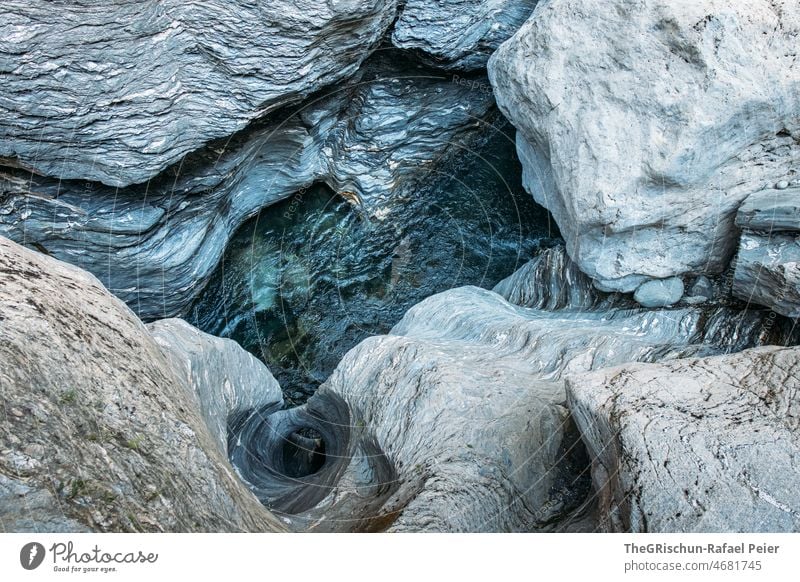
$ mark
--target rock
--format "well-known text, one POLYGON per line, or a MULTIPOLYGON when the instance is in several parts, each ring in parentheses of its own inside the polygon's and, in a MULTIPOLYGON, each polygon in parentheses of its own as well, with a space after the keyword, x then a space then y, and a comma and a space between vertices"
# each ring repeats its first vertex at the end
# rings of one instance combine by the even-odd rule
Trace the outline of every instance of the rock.
POLYGON ((634 293, 634 298, 641 306, 650 308, 671 306, 679 301, 683 295, 684 291, 684 282, 678 277, 674 277, 669 279, 648 281, 639 286, 634 293))
POLYGON ((0 109, 0 156, 38 173, 66 179, 90 180, 121 187, 146 181, 211 140, 230 135, 266 113, 352 75, 376 45, 396 15, 394 0, 333 0, 306 6, 287 0, 264 3, 213 0, 199 4, 172 0, 144 5, 132 0, 115 0, 98 7, 84 2, 61 3, 55 20, 49 2, 12 0, 4 6, 5 17, 0 25, 0 67, 5 83, 0 109))
POLYGON ((714 298, 715 295, 714 286, 709 278, 702 275, 697 277, 691 287, 688 293, 689 297, 684 298, 688 301, 690 299, 708 301, 714 298))
POLYGON ((781 180, 775 184, 775 188, 779 190, 784 190, 788 188, 790 183, 786 180, 781 180))
POLYGON ((800 491, 796 486, 800 476, 800 409, 797 402, 799 348, 763 347, 723 356, 648 364, 631 364, 571 377, 566 381, 570 407, 592 457, 592 478, 597 494, 601 527, 606 530, 641 532, 787 532, 800 530, 800 491))
POLYGON ((400 48, 418 51, 427 62, 447 69, 474 70, 485 68, 490 54, 519 28, 531 14, 538 0, 442 0, 438 2, 428 2, 424 0, 406 0, 392 33, 392 43, 400 48))
POLYGON ((357 79, 326 97, 309 102, 296 113, 283 111, 228 140, 215 142, 144 186, 115 189, 92 183, 48 179, 9 169, 0 172, 0 234, 93 272, 113 293, 125 300, 140 317, 150 320, 180 315, 199 292, 218 263, 231 235, 243 222, 264 207, 303 191, 315 181, 326 182, 336 191, 362 205, 365 211, 375 213, 389 196, 413 195, 416 182, 428 178, 439 160, 482 130, 491 131, 491 125, 482 123, 493 103, 491 95, 456 84, 441 74, 424 69, 409 72, 410 65, 397 55, 383 54, 372 59, 361 70, 357 79))
POLYGON ((735 295, 748 303, 766 305, 778 313, 793 318, 800 318, 800 241, 799 234, 782 233, 764 234, 744 232, 742 235, 733 278, 732 290, 735 295))
POLYGON ((723 272, 736 250, 738 234, 734 224, 736 209, 748 195, 790 174, 800 163, 800 76, 796 71, 797 37, 800 32, 800 4, 784 2, 778 10, 770 0, 741 3, 713 0, 677 4, 666 0, 613 0, 600 9, 581 0, 552 0, 538 4, 529 20, 491 56, 488 69, 499 107, 518 129, 517 144, 527 189, 551 211, 567 243, 569 256, 604 289, 630 293, 647 280, 690 274, 714 274, 723 272))
POLYGON ((568 308, 575 309, 609 309, 623 304, 623 299, 618 295, 610 295, 598 291, 588 277, 580 271, 567 255, 564 246, 557 246, 545 250, 495 286, 493 290, 511 303, 519 306, 550 311, 568 308))
MULTIPOLYGON (((563 400, 563 376, 633 361, 648 361, 724 353, 764 342, 793 341, 784 324, 767 325, 766 311, 690 308, 663 310, 589 308, 584 293, 565 299, 562 286, 554 284, 535 298, 507 281, 501 285, 506 295, 564 308, 550 311, 513 306, 496 293, 474 287, 457 288, 431 297, 410 309, 389 335, 369 338, 350 351, 305 406, 266 415, 257 409, 232 427, 232 461, 257 496, 286 520, 291 529, 318 531, 511 531, 556 530, 571 526, 591 529, 591 518, 573 519, 586 511, 588 490, 582 478, 588 465, 563 400)), ((527 264, 513 281, 526 286, 532 272, 546 280, 547 270, 557 264, 566 273, 573 268, 554 251, 536 267, 527 264)))
POLYGON ((800 231, 800 188, 795 188, 779 190, 773 189, 761 190, 750 195, 739 208, 736 217, 735 224, 740 228, 748 230, 762 231, 766 233, 785 231, 800 231))
POLYGON ((736 218, 736 225, 743 229, 733 276, 732 287, 733 294, 746 302, 764 305, 783 315, 794 318, 800 317, 800 220, 798 220, 800 188, 764 189, 749 196, 739 209, 736 218))
POLYGON ((256 408, 264 410, 278 410, 283 404, 281 388, 265 365, 233 341, 209 335, 180 319, 164 319, 146 325, 149 331, 169 362, 173 371, 188 385, 193 388, 197 407, 223 455, 228 455, 228 423, 230 419, 256 408))
MULTIPOLYGON (((108 293, 93 276, 77 268, 26 249, 0 237, 0 378, 4 402, 11 402, 25 414, 0 416, 0 515, 4 530, 27 531, 232 531, 275 531, 283 528, 234 477, 232 469, 202 417, 192 388, 174 370, 144 326, 125 305, 108 293), (30 513, 20 513, 19 507, 31 507, 30 513)), ((208 344, 208 362, 222 362, 214 342, 208 344)), ((216 378, 214 373, 195 369, 195 380, 216 378)))

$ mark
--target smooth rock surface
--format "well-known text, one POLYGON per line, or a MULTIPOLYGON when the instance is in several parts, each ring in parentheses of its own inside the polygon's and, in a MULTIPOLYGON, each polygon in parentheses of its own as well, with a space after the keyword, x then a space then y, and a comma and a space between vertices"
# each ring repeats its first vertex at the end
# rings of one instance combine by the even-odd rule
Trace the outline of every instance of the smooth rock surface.
MULTIPOLYGON (((558 297, 540 297, 534 302, 564 306, 554 312, 513 306, 496 293, 474 287, 462 287, 433 296, 413 307, 388 335, 369 338, 347 353, 333 374, 304 406, 270 415, 255 411, 235 425, 233 435, 239 444, 232 451, 234 464, 259 498, 289 521, 289 528, 319 531, 387 530, 394 531, 521 531, 562 529, 585 509, 587 463, 565 407, 563 376, 633 361, 650 361, 725 353, 765 342, 783 343, 790 339, 785 325, 766 325, 766 312, 694 307, 665 310, 587 308, 586 296, 577 294, 573 305, 557 284, 551 288, 558 297), (286 458, 302 457, 302 464, 288 464, 286 458), (303 442, 300 453, 285 444, 303 442)), ((559 256, 556 250, 536 268, 527 265, 516 281, 523 286, 532 273, 547 273, 559 256)), ((523 299, 530 296, 506 282, 505 293, 523 299)), ((582 529, 592 528, 590 519, 584 520, 582 529)), ((560 261, 561 269, 570 270, 569 262, 560 261)))
POLYGON ((598 498, 601 528, 613 531, 654 532, 733 532, 798 531, 800 524, 800 407, 798 403, 800 348, 764 347, 718 357, 673 361, 654 364, 631 364, 571 377, 567 381, 570 407, 593 459, 592 475, 598 498))
POLYGON ((117 187, 144 182, 208 142, 234 133, 259 116, 354 74, 395 18, 395 0, 331 0, 323 3, 293 0, 258 2, 210 0, 199 4, 175 0, 145 3, 134 0, 114 0, 100 5, 82 0, 58 4, 56 19, 50 1, 5 1, 0 28, 0 69, 4 78, 0 104, 0 155, 36 172, 61 178, 97 181, 117 187))
POLYGON ((280 387, 266 366, 232 340, 220 338, 204 333, 181 319, 164 319, 147 325, 148 330, 169 362, 173 371, 188 385, 193 388, 197 406, 221 453, 227 456, 228 448, 228 422, 232 417, 255 408, 276 410, 282 406, 283 400, 280 387))
POLYGON ((677 277, 666 279, 648 281, 639 286, 634 293, 634 299, 641 305, 648 308, 665 307, 673 305, 679 301, 683 295, 684 291, 684 284, 681 278, 677 277))
POLYGON ((283 527, 241 484, 204 421, 191 386, 176 374, 157 344, 134 314, 88 273, 0 238, 0 493, 0 530, 26 531, 276 531, 283 527))
POLYGON ((605 289, 630 292, 645 281, 685 274, 714 274, 724 271, 737 247, 736 209, 750 194, 782 180, 792 181, 800 167, 800 79, 797 60, 800 8, 797 2, 704 0, 694 2, 661 0, 610 0, 600 9, 581 0, 555 0, 539 3, 527 23, 490 57, 489 72, 499 107, 518 129, 518 149, 525 171, 526 186, 539 203, 550 209, 567 243, 568 253, 581 269, 605 289))
POLYGON ((474 70, 485 68, 490 54, 519 28, 531 14, 538 0, 441 0, 434 2, 423 0, 406 0, 392 33, 392 43, 397 47, 417 51, 430 63, 447 69, 474 70))
POLYGON ((479 130, 493 131, 491 125, 483 122, 493 103, 492 95, 455 84, 445 75, 423 68, 415 69, 392 51, 377 55, 360 70, 359 77, 328 95, 307 103, 295 113, 286 110, 228 140, 219 141, 185 159, 146 186, 117 189, 91 183, 47 179, 7 168, 0 171, 0 234, 90 271, 145 320, 179 316, 205 284, 221 257, 231 235, 245 220, 266 206, 308 188, 314 181, 321 181, 374 215, 388 196, 413 196, 415 184, 434 175, 437 161, 450 152, 457 153, 479 130))

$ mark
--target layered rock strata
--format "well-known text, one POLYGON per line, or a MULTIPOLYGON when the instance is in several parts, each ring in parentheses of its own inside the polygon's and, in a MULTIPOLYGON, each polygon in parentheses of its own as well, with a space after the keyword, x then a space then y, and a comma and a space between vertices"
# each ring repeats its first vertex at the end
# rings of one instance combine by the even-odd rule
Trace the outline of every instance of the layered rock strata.
POLYGON ((644 364, 629 364, 568 378, 567 387, 570 408, 592 457, 592 474, 602 530, 645 532, 791 532, 800 530, 800 490, 796 487, 800 476, 800 410, 798 403, 800 349, 794 348, 764 347, 724 356, 644 364))
POLYGON ((0 157, 41 174, 68 179, 89 180, 120 187, 145 182, 213 139, 230 135, 266 113, 352 75, 376 45, 396 16, 395 0, 331 0, 323 3, 291 0, 279 0, 261 3, 213 0, 199 4, 175 0, 143 3, 135 0, 115 0, 101 5, 83 0, 59 3, 57 18, 49 1, 12 1, 4 4, 4 17, 0 27, 0 70, 3 74, 3 96, 0 102, 0 157))

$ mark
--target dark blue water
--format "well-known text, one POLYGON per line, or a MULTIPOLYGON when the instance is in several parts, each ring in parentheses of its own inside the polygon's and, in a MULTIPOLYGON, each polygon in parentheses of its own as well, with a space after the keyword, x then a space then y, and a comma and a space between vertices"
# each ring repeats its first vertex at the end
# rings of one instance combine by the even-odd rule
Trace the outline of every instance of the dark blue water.
POLYGON ((473 285, 490 288, 559 236, 547 213, 521 187, 521 169, 515 153, 512 129, 499 117, 472 146, 473 152, 462 150, 432 171, 422 186, 403 198, 392 200, 370 217, 320 184, 264 211, 244 225, 233 238, 209 285, 193 305, 189 319, 203 331, 233 339, 265 362, 281 384, 289 403, 302 403, 328 376, 345 353, 368 335, 386 333, 412 305, 433 294, 456 286, 473 285))

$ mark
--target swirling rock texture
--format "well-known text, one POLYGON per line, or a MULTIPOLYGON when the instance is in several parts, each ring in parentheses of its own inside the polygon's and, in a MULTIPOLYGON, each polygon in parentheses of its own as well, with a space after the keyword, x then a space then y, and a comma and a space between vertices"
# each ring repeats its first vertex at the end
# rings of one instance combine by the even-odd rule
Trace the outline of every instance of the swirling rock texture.
MULTIPOLYGON (((134 314, 88 273, 0 238, 0 503, 0 530, 9 531, 279 531, 282 525, 242 486, 217 443, 218 435, 209 430, 197 404, 198 397, 230 388, 202 385, 219 379, 222 373, 202 367, 214 364, 243 364, 243 377, 232 366, 225 371, 231 386, 255 393, 258 363, 231 342, 195 335, 194 344, 181 353, 193 353, 192 381, 177 375, 154 339, 134 314)), ((175 328, 168 324, 158 328, 161 336, 175 328)), ((275 394, 250 397, 259 404, 275 394)), ((256 386, 270 387, 267 373, 256 386)))
POLYGON ((531 14, 538 0, 441 0, 437 2, 428 2, 424 0, 406 0, 392 32, 392 42, 396 47, 416 51, 423 60, 443 68, 468 71, 485 68, 490 54, 519 28, 531 14))
POLYGON ((100 4, 79 0, 58 3, 13 1, 4 3, 4 17, 0 27, 0 70, 3 74, 3 91, 0 108, 0 155, 42 174, 122 186, 144 182, 211 140, 229 135, 267 112, 353 74, 376 45, 396 15, 395 0, 329 0, 322 2, 287 0, 256 2, 210 0, 203 2, 116 0, 100 4))
MULTIPOLYGON (((761 0, 746 3, 717 0, 678 2, 663 0, 613 0, 598 10, 596 5, 579 0, 554 0, 538 4, 527 23, 492 55, 488 70, 500 108, 518 129, 517 146, 523 165, 526 186, 539 203, 550 209, 565 238, 571 259, 603 289, 631 293, 646 281, 690 274, 719 274, 725 270, 738 247, 737 208, 754 192, 796 179, 800 161, 800 76, 797 61, 800 7, 796 2, 761 0)), ((753 299, 780 308, 767 294, 755 293, 753 299)), ((743 241, 744 255, 752 243, 743 241)))
POLYGON ((798 403, 800 349, 764 347, 718 357, 673 361, 654 364, 630 364, 572 377, 566 382, 570 407, 593 459, 592 477, 598 496, 600 522, 604 530, 651 532, 790 531, 800 530, 800 463, 800 409, 798 403))
MULTIPOLYGON (((586 294, 564 301, 562 282, 552 275, 554 267, 574 273, 562 250, 553 250, 522 269, 527 278, 558 281, 540 292, 539 302, 562 307, 551 311, 513 306, 496 293, 468 286, 438 294, 413 307, 388 335, 370 338, 349 352, 306 406, 268 416, 257 411, 237 424, 230 439, 239 441, 232 460, 257 495, 293 528, 328 531, 372 530, 409 531, 528 531, 571 527, 592 528, 591 518, 579 517, 589 487, 582 482, 587 466, 566 405, 563 376, 632 361, 652 361, 724 353, 765 342, 787 342, 787 328, 769 325, 764 312, 692 307, 658 311, 625 308, 594 310, 584 308, 596 291, 586 285, 586 294), (302 463, 287 463, 297 457, 297 448, 304 453, 302 463)), ((505 281, 498 287, 516 297, 525 295, 505 281)))
POLYGON ((390 196, 413 195, 413 185, 426 178, 446 152, 457 152, 482 128, 494 102, 490 93, 455 83, 441 73, 409 65, 397 55, 378 55, 364 66, 353 82, 294 111, 285 110, 228 140, 220 141, 192 155, 145 186, 116 189, 95 183, 56 180, 6 168, 0 175, 0 234, 88 270, 146 320, 179 315, 200 291, 220 259, 231 235, 245 220, 263 208, 321 181, 373 213, 390 196))
POLYGON ((240 347, 236 342, 206 334, 181 319, 164 319, 147 325, 148 330, 169 362, 172 370, 187 385, 191 386, 197 409, 201 412, 204 421, 217 443, 220 452, 227 455, 228 427, 230 419, 241 413, 257 408, 271 410, 282 408, 283 400, 280 386, 264 364, 240 347))

